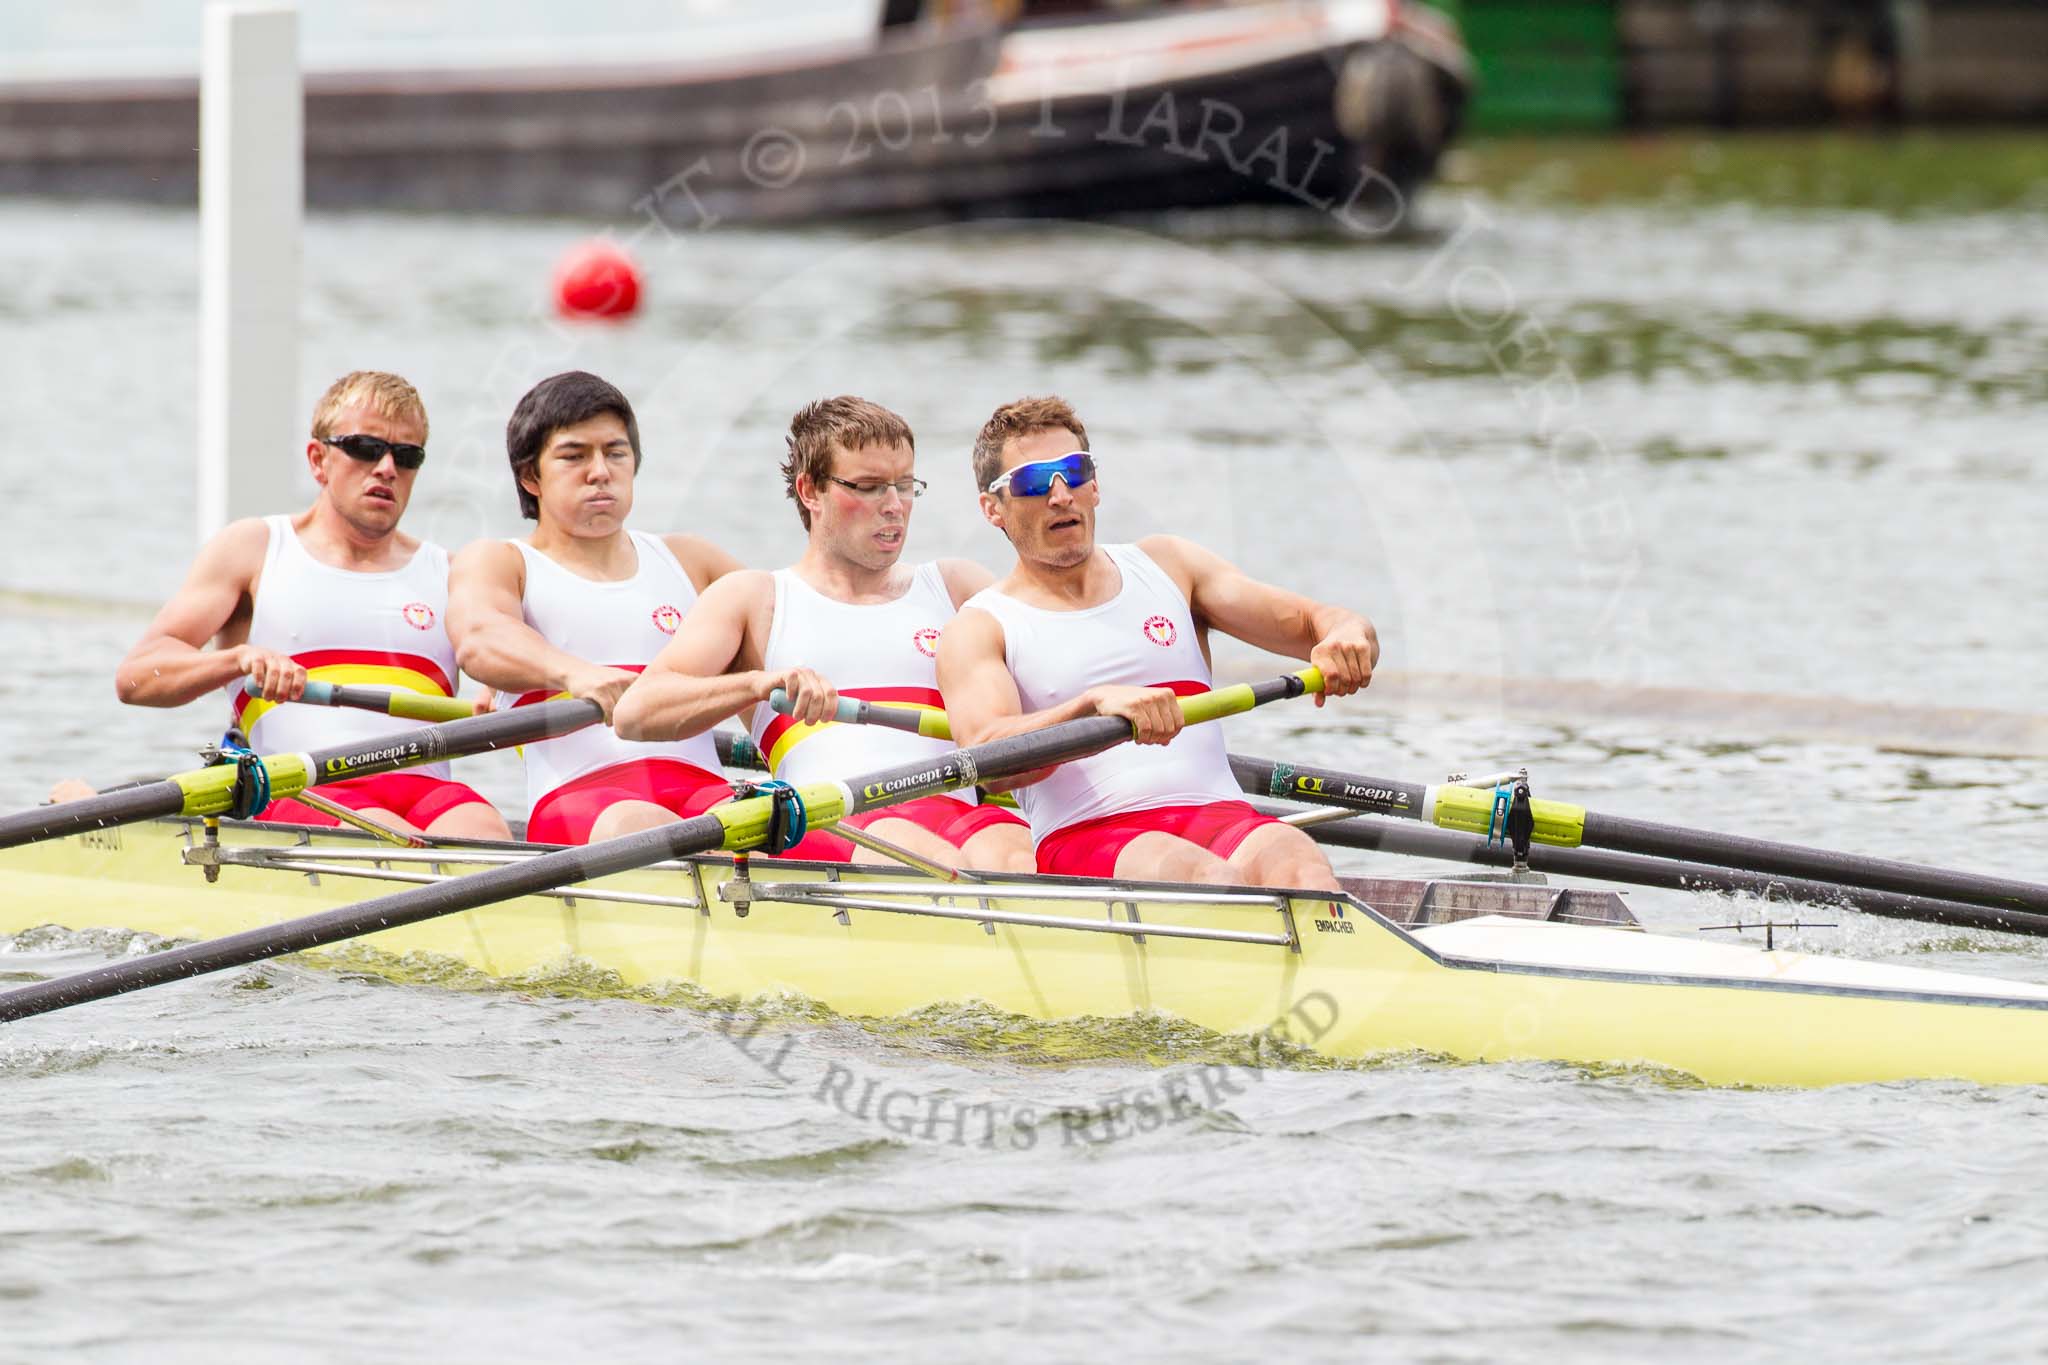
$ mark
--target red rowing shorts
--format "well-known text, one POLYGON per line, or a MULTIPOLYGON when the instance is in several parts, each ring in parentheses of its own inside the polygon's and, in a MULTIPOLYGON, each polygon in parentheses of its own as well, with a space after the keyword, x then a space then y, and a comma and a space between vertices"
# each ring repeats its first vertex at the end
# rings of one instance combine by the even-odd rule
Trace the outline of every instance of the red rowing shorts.
POLYGON ((1036 862, 1040 873, 1103 878, 1114 877, 1117 858, 1127 845, 1146 832, 1162 832, 1205 847, 1220 857, 1228 858, 1250 835, 1267 825, 1284 823, 1240 801, 1219 801, 1210 803, 1166 806, 1086 821, 1059 829, 1036 845, 1036 862))
MULTIPOLYGON (((971 804, 945 795, 918 798, 844 818, 837 823, 865 829, 875 822, 902 818, 938 836, 956 849, 963 849, 968 840, 988 828, 1006 825, 1024 826, 1024 821, 1004 807, 987 804, 971 804)), ((855 844, 826 830, 809 834, 790 855, 839 861, 853 860, 855 844)))
POLYGON ((595 821, 611 805, 626 801, 648 802, 687 820, 730 798, 733 789, 725 778, 679 759, 633 759, 586 773, 544 795, 531 811, 525 837, 535 843, 587 844, 595 821))
MULTIPOLYGON (((636 759, 602 768, 572 780, 541 798, 529 817, 526 838, 535 843, 588 844, 595 821, 609 806, 625 800, 652 803, 683 819, 698 816, 733 797, 733 787, 727 779, 679 759, 636 759)), ((846 841, 822 832, 809 833, 783 856, 822 861, 846 861, 840 850, 852 848, 846 841)))
MULTIPOLYGON (((424 832, 436 819, 461 806, 486 800, 466 784, 416 773, 392 772, 347 779, 315 787, 316 794, 355 811, 377 809, 384 810, 424 832)), ((335 828, 341 823, 333 816, 289 798, 274 801, 258 816, 258 820, 335 828)))

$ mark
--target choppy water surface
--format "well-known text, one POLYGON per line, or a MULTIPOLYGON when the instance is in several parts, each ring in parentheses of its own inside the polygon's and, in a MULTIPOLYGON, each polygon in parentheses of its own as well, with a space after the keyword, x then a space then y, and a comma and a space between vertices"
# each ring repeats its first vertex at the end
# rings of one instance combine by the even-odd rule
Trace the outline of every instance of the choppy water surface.
MULTIPOLYGON (((997 559, 1001 544, 969 514, 965 444, 990 406, 1023 392, 1064 391, 1080 405, 1104 462, 1108 533, 1184 530, 1265 574, 1371 610, 1395 669, 1465 679, 1454 704, 1415 687, 1375 706, 1274 709, 1232 723, 1237 747, 1417 778, 1500 759, 1532 762, 1543 792, 1629 813, 2040 877, 2048 755, 1942 752, 1955 707, 2042 712, 2048 240, 2035 191, 1921 210, 1857 191, 1822 209, 1774 194, 1574 196, 1641 173, 1621 152, 1435 201, 1436 237, 1365 247, 1256 218, 1065 229, 699 235, 643 244, 652 306, 630 329, 565 330, 538 309, 554 254, 600 224, 324 217, 309 225, 304 399, 355 365, 406 371, 426 393, 435 430, 413 522, 444 541, 517 531, 502 465, 502 419, 529 381, 572 364, 607 372, 636 397, 649 447, 639 521, 706 531, 757 563, 793 556, 799 533, 772 474, 788 412, 821 392, 865 392, 911 417, 931 482, 916 549, 997 559), (1789 695, 1840 704, 1826 737, 1645 710, 1505 714, 1483 701, 1496 678, 1789 695), (1924 743, 1859 743, 1856 718, 1882 702, 1924 719, 1924 743)), ((0 1354, 10 1358, 557 1358, 696 1346, 732 1358, 873 1343, 909 1360, 1023 1351, 1425 1358, 2034 1358, 2048 1321, 2042 1093, 1914 1084, 1805 1093, 1702 1091, 1668 1077, 1395 1060, 1367 1068, 1235 1069, 1236 1045, 1156 1020, 1038 1026, 960 1005, 911 1022, 842 1021, 792 1002, 740 1015, 791 1046, 784 1084, 732 1043, 730 1009, 683 992, 619 999, 576 968, 508 990, 423 968, 331 971, 284 963, 52 1016, 0 1033, 0 1354), (1185 1084, 1192 1112, 1128 1134, 1059 1118, 1185 1084)), ((196 228, 189 214, 15 203, 0 207, 0 365, 10 377, 0 643, 9 658, 0 805, 26 804, 59 772, 110 778, 176 766, 216 721, 210 705, 167 716, 115 707, 110 668, 189 558, 196 228)), ((1801 946, 2048 981, 2038 946, 1852 917, 1801 946)), ((0 971, 23 980, 139 949, 126 934, 37 933, 0 945, 0 971)), ((1680 933, 1746 908, 1707 898, 1635 893, 1638 915, 1680 933)), ((509 800, 516 774, 485 764, 479 781, 509 800)))

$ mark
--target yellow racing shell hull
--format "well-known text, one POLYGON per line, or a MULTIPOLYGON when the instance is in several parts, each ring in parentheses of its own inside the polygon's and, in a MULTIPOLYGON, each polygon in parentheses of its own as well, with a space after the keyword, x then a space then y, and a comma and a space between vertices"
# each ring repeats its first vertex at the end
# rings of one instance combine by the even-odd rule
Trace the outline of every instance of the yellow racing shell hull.
MULTIPOLYGON (((1358 879, 1345 899, 1035 877, 951 884, 897 870, 753 859, 744 879, 723 855, 670 864, 386 931, 362 941, 386 954, 434 954, 509 979, 581 959, 632 986, 686 981, 721 997, 805 996, 849 1016, 885 1016, 970 1000, 1044 1020, 1158 1011, 1225 1034, 1272 1033, 1338 1059, 1413 1052, 1455 1059, 1668 1068, 1713 1084, 1806 1086, 1941 1077, 1992 1083, 2048 1083, 2048 987, 1644 932, 1614 914, 1604 923, 1563 922, 1569 895, 1549 888, 1358 879)), ((160 820, 0 852, 0 934, 40 927, 120 928, 191 941, 247 930, 528 855, 514 845, 402 850, 348 832, 224 824, 218 853, 206 848, 198 821, 160 820), (218 865, 215 883, 193 859, 218 865)))

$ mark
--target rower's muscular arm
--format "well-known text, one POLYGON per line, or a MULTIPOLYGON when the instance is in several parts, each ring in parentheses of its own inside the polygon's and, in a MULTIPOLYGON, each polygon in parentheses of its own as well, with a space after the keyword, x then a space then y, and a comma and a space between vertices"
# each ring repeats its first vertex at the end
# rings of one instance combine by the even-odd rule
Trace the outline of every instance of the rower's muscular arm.
POLYGON ((1369 685, 1380 651, 1375 629, 1365 616, 1256 580, 1214 552, 1173 535, 1148 536, 1138 546, 1179 582, 1188 595, 1195 621, 1268 651, 1310 661, 1323 671, 1326 688, 1315 698, 1319 707, 1327 697, 1351 695, 1369 685))
POLYGON ((268 695, 292 700, 303 692, 305 673, 290 657, 245 643, 255 587, 268 543, 268 528, 261 519, 250 518, 229 524, 203 547, 182 585, 160 610, 145 633, 117 667, 115 683, 118 699, 129 704, 162 707, 182 706, 240 677, 254 677, 268 695), (203 648, 211 640, 217 648, 203 648))
POLYGON ((674 637, 620 700, 613 722, 622 738, 639 741, 679 739, 694 736, 766 699, 774 688, 783 687, 797 700, 796 718, 817 723, 829 718, 838 696, 823 679, 809 669, 764 670, 759 666, 775 603, 773 575, 762 571, 743 571, 720 576, 693 604, 674 637))
POLYGON ((450 566, 448 624, 460 671, 504 695, 547 689, 598 701, 608 722, 617 700, 634 678, 631 673, 586 661, 552 645, 524 620, 521 607, 525 565, 518 549, 503 541, 478 541, 456 554, 450 566))
MULTIPOLYGON (((937 676, 955 743, 971 746, 1094 715, 1120 716, 1130 722, 1139 743, 1167 743, 1185 723, 1176 697, 1169 689, 1108 686, 1092 687, 1060 705, 1024 713, 1021 698, 1005 658, 1002 626, 991 614, 972 608, 961 611, 945 628, 939 644, 937 676)), ((1039 780, 1052 770, 1046 768, 991 789, 1006 789, 1039 780)))

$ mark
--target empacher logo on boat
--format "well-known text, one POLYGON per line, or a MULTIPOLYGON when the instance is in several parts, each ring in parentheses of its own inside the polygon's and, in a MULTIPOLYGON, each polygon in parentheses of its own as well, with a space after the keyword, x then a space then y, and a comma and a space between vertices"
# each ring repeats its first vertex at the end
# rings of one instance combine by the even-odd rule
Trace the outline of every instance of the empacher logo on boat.
POLYGON ((941 632, 938 628, 926 627, 916 631, 913 636, 913 644, 920 653, 928 657, 935 658, 941 632))
POLYGON ((674 635, 679 627, 683 614, 673 605, 665 603, 656 607, 652 613, 651 618, 655 626, 666 635, 674 635))
POLYGON ((421 602, 412 602, 405 605, 401 611, 402 617, 407 624, 418 630, 428 630, 434 625, 435 613, 429 604, 421 602))
POLYGON ((1172 620, 1163 616, 1156 615, 1145 619, 1141 628, 1144 635, 1149 641, 1161 647, 1169 647, 1174 644, 1177 638, 1177 630, 1172 620))

